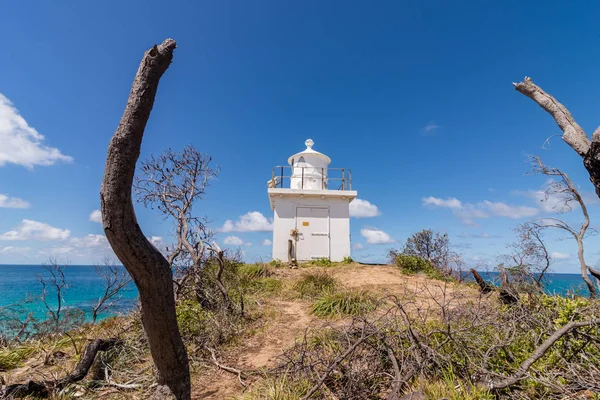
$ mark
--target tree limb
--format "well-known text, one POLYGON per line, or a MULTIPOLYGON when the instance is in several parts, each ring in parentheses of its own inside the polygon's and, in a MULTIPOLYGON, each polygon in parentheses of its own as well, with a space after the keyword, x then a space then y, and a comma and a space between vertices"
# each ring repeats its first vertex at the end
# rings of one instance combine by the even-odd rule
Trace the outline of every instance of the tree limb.
POLYGON ((524 378, 529 368, 537 361, 544 356, 547 351, 561 338, 572 330, 583 327, 600 324, 600 318, 586 321, 568 323, 546 339, 521 365, 513 375, 500 380, 489 382, 488 387, 493 390, 503 389, 515 384, 524 378))
POLYGON ((591 143, 585 132, 577 123, 569 111, 551 95, 547 93, 534 83, 530 77, 525 77, 523 81, 519 83, 513 83, 516 90, 535 101, 538 105, 550 114, 563 132, 562 139, 580 155, 583 157, 588 153, 591 143))

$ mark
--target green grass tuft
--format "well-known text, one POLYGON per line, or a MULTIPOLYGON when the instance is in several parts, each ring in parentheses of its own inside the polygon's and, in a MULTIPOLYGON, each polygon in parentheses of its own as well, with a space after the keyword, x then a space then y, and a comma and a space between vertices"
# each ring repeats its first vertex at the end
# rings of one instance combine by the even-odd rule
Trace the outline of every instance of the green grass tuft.
POLYGON ((346 292, 328 293, 316 301, 312 309, 312 313, 320 317, 349 316, 359 316, 374 311, 377 306, 378 302, 372 295, 365 291, 344 291, 346 292))
POLYGON ((239 265, 237 271, 238 275, 242 281, 247 281, 267 277, 271 275, 271 271, 269 270, 268 266, 262 263, 256 263, 254 264, 243 264, 239 265))
POLYGON ((14 368, 19 367, 23 361, 30 357, 36 350, 36 348, 31 346, 21 346, 16 348, 0 350, 0 371, 7 371, 14 368))
POLYGON ((334 291, 338 285, 337 280, 325 271, 318 271, 304 274, 302 278, 294 285, 294 289, 299 293, 301 298, 312 298, 317 297, 325 293, 329 293, 334 291))

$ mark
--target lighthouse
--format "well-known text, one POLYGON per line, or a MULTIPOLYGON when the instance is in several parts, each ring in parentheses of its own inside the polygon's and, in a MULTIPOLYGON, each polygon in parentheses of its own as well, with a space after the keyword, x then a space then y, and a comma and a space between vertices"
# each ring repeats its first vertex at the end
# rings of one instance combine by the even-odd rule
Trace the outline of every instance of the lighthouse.
POLYGON ((273 168, 271 179, 268 183, 268 194, 271 207, 274 213, 273 227, 272 254, 273 259, 290 262, 320 259, 328 259, 332 261, 341 261, 350 255, 350 225, 349 204, 357 197, 357 192, 352 189, 352 171, 345 168, 330 168, 331 158, 313 149, 314 141, 308 138, 305 142, 306 149, 289 157, 287 166, 277 166, 273 168))

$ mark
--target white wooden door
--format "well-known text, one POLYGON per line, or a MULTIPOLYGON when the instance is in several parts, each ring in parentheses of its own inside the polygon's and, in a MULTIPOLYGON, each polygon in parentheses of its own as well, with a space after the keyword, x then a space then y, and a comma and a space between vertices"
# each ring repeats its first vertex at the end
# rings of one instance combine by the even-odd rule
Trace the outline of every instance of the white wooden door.
POLYGON ((296 211, 296 228, 298 231, 298 239, 296 247, 296 256, 297 260, 309 260, 321 258, 330 258, 329 217, 329 209, 326 207, 298 207, 296 211))

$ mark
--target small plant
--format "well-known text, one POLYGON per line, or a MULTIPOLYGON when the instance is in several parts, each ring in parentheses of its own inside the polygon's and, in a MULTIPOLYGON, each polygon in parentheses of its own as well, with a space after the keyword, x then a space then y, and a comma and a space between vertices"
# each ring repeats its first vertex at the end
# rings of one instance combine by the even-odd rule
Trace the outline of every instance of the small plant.
POLYGON ((295 380, 289 379, 287 372, 284 375, 278 378, 270 378, 266 380, 257 387, 247 394, 237 398, 239 400, 254 400, 258 399, 265 400, 299 400, 308 393, 312 385, 310 381, 303 379, 295 380))
POLYGON ((349 256, 345 256, 343 259, 342 263, 345 264, 350 264, 354 262, 354 260, 349 256))
POLYGON ((283 282, 275 278, 270 277, 266 277, 253 280, 248 283, 246 288, 249 293, 256 294, 274 294, 279 293, 283 286, 283 282))
POLYGON ((393 261, 400 269, 402 273, 409 275, 416 274, 423 274, 432 279, 445 280, 449 278, 427 261, 417 256, 402 254, 404 253, 398 253, 394 255, 393 261))
POLYGON ((316 271, 316 272, 304 274, 304 276, 294 285, 294 289, 299 293, 301 298, 310 298, 317 297, 325 293, 333 292, 337 286, 337 280, 325 271, 316 271))
POLYGON ((23 360, 28 358, 36 351, 35 347, 29 346, 20 346, 20 347, 9 349, 9 348, 0 350, 0 371, 6 371, 20 366, 23 360))
POLYGON ((239 276, 242 281, 247 281, 255 279, 263 278, 267 277, 271 275, 271 273, 266 265, 262 263, 257 263, 253 264, 242 264, 238 266, 237 272, 239 276))
POLYGON ((375 310, 378 302, 372 295, 365 291, 347 291, 343 292, 331 293, 325 295, 316 301, 312 309, 312 313, 320 317, 347 316, 357 316, 366 314, 375 310))
POLYGON ((274 259, 269 262, 269 265, 275 268, 279 268, 283 266, 283 262, 279 259, 274 259))
POLYGON ((330 259, 328 258, 318 258, 311 261, 312 264, 317 266, 326 267, 332 266, 332 263, 330 259))

